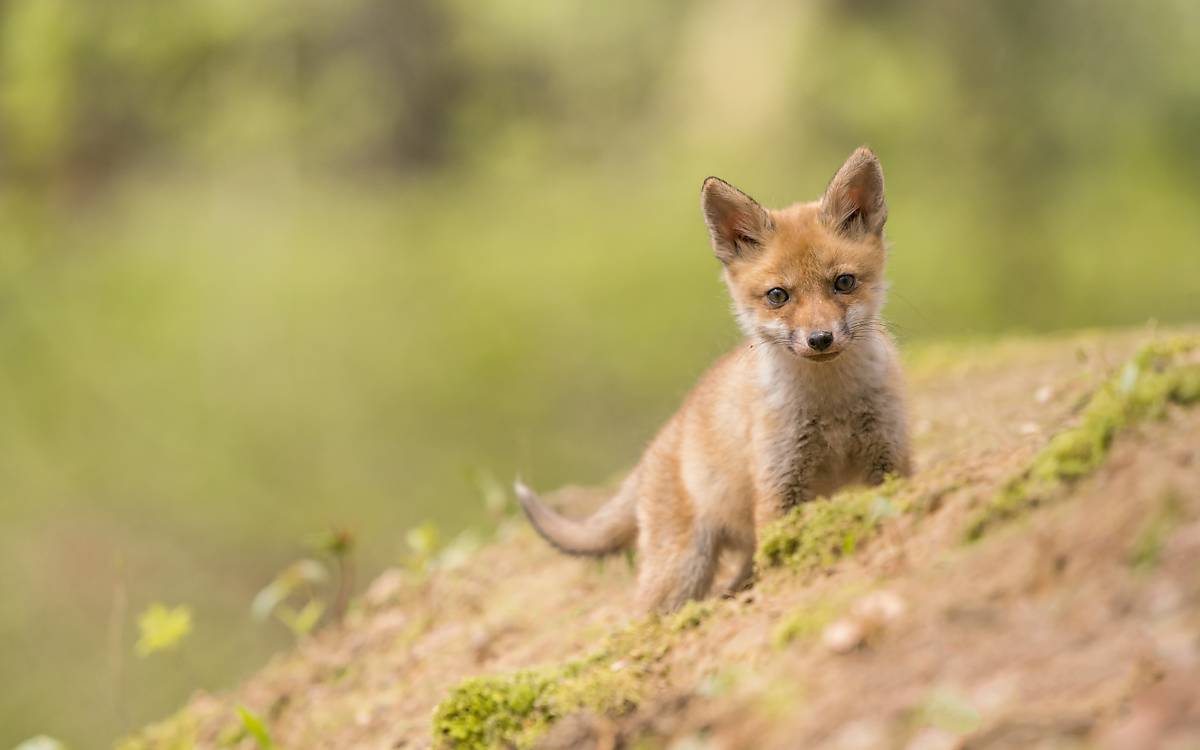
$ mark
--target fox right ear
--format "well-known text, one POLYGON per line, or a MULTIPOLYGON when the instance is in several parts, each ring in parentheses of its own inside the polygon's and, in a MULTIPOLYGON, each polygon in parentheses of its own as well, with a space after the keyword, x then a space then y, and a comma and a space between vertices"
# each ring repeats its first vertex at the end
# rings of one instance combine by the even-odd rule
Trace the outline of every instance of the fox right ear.
POLYGON ((878 158, 868 147, 864 146, 857 149, 846 161, 831 181, 820 203, 821 218, 826 224, 840 233, 854 237, 868 234, 881 235, 888 213, 884 192, 883 174, 878 158))
POLYGON ((723 264, 728 264, 735 259, 760 248, 771 225, 769 214, 749 196, 719 178, 709 177, 704 181, 702 189, 702 207, 706 224, 709 230, 714 254, 723 264))

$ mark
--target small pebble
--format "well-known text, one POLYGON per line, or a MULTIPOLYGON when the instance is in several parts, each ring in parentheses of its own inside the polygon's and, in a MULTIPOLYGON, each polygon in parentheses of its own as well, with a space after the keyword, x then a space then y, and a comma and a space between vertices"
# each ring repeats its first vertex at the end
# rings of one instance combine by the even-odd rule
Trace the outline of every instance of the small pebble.
POLYGON ((902 617, 906 610, 906 604, 900 596, 893 592, 885 590, 879 590, 866 595, 855 604, 853 612, 856 617, 876 626, 882 626, 890 624, 902 617))
POLYGON ((881 720, 868 718, 856 720, 840 728, 832 737, 829 746, 835 750, 875 750, 888 746, 889 742, 887 727, 881 720))
POLYGON ((861 624, 851 619, 843 618, 830 623, 824 630, 822 636, 822 642, 832 652, 841 654, 848 653, 861 645, 865 638, 865 630, 861 624))

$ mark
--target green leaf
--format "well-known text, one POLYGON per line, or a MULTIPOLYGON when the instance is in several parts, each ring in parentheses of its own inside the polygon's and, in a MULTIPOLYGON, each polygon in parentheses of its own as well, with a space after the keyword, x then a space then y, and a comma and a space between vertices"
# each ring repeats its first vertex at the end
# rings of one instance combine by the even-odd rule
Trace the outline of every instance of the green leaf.
POLYGON ((258 620, 265 620, 299 588, 307 584, 323 584, 329 577, 325 566, 317 560, 303 559, 294 563, 279 574, 256 595, 251 605, 252 616, 258 620))
POLYGON ((426 522, 407 531, 406 542, 410 549, 415 555, 427 559, 435 554, 439 545, 439 532, 437 526, 431 522, 426 522))
POLYGON ((185 605, 169 608, 163 604, 157 602, 150 605, 138 618, 138 625, 140 636, 135 646, 135 651, 139 657, 144 658, 159 651, 174 650, 192 631, 192 616, 191 609, 185 605))
POLYGON ((238 706, 237 712, 246 731, 256 742, 260 750, 271 750, 275 747, 269 731, 261 719, 248 709, 243 706, 238 706))
POLYGON ((281 607, 278 612, 279 618, 294 634, 298 638, 311 632, 319 620, 325 609, 324 604, 317 600, 310 600, 297 612, 288 607, 281 607))
POLYGON ((328 554, 335 558, 342 558, 347 556, 353 551, 355 544, 355 537, 353 531, 338 528, 319 533, 310 538, 309 543, 316 551, 328 554))
POLYGON ((426 522, 407 531, 405 539, 410 551, 406 564, 411 570, 418 572, 426 572, 433 566, 440 544, 440 537, 438 528, 433 522, 426 522))

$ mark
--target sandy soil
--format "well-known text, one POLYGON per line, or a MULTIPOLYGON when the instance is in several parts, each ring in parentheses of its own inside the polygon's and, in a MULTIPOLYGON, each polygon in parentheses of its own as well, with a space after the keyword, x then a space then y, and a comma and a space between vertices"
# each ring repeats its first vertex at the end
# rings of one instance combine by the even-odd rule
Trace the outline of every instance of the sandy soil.
MULTIPOLYGON (((928 352, 913 361, 910 405, 919 465, 911 486, 930 502, 928 513, 900 515, 830 570, 802 575, 784 570, 765 570, 752 590, 714 603, 701 623, 672 639, 642 677, 641 699, 610 716, 583 713, 560 720, 542 740, 544 747, 735 748, 1200 748, 1200 409, 1170 408, 1166 417, 1122 431, 1101 469, 1072 485, 1065 497, 968 544, 962 535, 971 513, 1025 467, 1053 435, 1072 424, 1090 393, 1134 352, 1146 332, 1127 332, 928 352), (808 611, 829 615, 785 644, 778 636, 780 623, 808 611)), ((633 574, 624 560, 597 562, 563 558, 514 522, 463 566, 419 579, 393 570, 376 581, 346 625, 322 631, 227 695, 197 695, 171 725, 147 733, 148 747, 171 747, 167 734, 186 731, 199 747, 256 747, 252 738, 237 738, 234 707, 245 704, 265 719, 277 746, 285 748, 419 748, 431 746, 431 713, 452 687, 468 676, 501 673, 580 657, 630 620, 633 574)), ((558 496, 564 504, 586 506, 595 496, 581 491, 558 496)))

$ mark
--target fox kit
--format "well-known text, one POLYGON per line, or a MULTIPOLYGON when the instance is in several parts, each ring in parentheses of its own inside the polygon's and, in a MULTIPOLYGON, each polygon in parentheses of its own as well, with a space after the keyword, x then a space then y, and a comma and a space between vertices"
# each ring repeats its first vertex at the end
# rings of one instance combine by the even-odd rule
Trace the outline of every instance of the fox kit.
POLYGON ((906 475, 910 470, 910 453, 897 353, 880 317, 885 294, 884 270, 886 249, 882 233, 887 216, 882 170, 876 156, 864 146, 850 155, 819 200, 770 211, 720 178, 710 177, 702 185, 703 214, 733 302, 734 314, 747 339, 709 370, 654 439, 612 499, 587 520, 570 520, 550 508, 519 481, 516 492, 533 527, 558 550, 575 555, 606 555, 636 543, 639 562, 638 602, 645 611, 670 611, 709 592, 721 553, 735 554, 737 572, 729 588, 739 588, 750 579, 758 529, 798 504, 851 483, 880 483, 889 474, 906 475))

